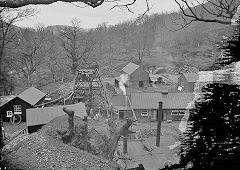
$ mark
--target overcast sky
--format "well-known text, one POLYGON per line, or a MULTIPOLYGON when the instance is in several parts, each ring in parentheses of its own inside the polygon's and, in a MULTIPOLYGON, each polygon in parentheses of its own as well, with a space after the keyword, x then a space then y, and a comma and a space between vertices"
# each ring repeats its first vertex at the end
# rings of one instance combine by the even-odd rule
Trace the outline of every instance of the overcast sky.
MULTIPOLYGON (((58 2, 50 5, 39 5, 34 7, 38 9, 39 13, 34 17, 27 19, 17 23, 16 25, 23 27, 34 27, 39 24, 43 24, 44 26, 59 25, 70 25, 70 21, 74 18, 76 18, 81 21, 81 28, 94 28, 101 23, 105 22, 109 25, 113 25, 125 20, 132 19, 130 18, 135 18, 146 10, 145 0, 137 0, 137 3, 131 7, 134 13, 133 14, 126 10, 122 10, 118 8, 110 9, 116 4, 112 3, 106 3, 94 9, 90 7, 81 8, 69 3, 58 2)), ((150 13, 158 13, 169 12, 174 11, 179 9, 174 1, 175 0, 149 0, 149 5, 151 9, 150 13)), ((77 3, 80 6, 84 7, 84 4, 77 3)), ((124 0, 129 1, 130 0, 124 0)))

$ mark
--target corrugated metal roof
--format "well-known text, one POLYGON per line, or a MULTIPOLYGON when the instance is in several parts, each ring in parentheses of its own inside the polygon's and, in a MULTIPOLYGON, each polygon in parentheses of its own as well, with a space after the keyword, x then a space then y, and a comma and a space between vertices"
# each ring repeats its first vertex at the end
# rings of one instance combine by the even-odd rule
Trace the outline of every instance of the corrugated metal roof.
MULTIPOLYGON (((115 95, 113 96, 111 101, 113 106, 126 106, 126 96, 124 95, 115 95)), ((129 103, 128 104, 129 106, 129 103)))
POLYGON ((196 73, 183 73, 183 74, 189 83, 190 82, 196 82, 199 78, 198 79, 198 74, 196 73))
POLYGON ((158 109, 158 102, 161 101, 162 101, 162 94, 160 93, 131 93, 131 102, 134 110, 135 109, 158 109))
POLYGON ((186 109, 188 105, 194 98, 194 94, 192 93, 170 93, 166 94, 158 93, 131 93, 131 97, 130 97, 133 108, 134 109, 158 109, 159 106, 158 102, 162 101, 163 103, 163 109, 186 109))
POLYGON ((122 70, 123 71, 129 75, 131 75, 134 71, 140 67, 140 66, 133 63, 130 63, 126 65, 122 70))
POLYGON ((164 97, 163 95, 163 109, 187 109, 188 104, 193 101, 195 95, 192 93, 169 93, 164 97))
POLYGON ((75 112, 74 115, 84 118, 84 116, 87 116, 85 105, 85 104, 81 102, 76 104, 70 105, 58 106, 39 108, 26 109, 27 122, 27 126, 39 125, 40 124, 45 124, 52 120, 53 119, 59 116, 61 116, 67 114, 63 111, 63 107, 74 111, 75 112))
POLYGON ((46 95, 46 94, 39 90, 34 87, 31 87, 29 88, 23 92, 18 95, 17 97, 18 97, 28 103, 32 105, 34 105, 46 95))

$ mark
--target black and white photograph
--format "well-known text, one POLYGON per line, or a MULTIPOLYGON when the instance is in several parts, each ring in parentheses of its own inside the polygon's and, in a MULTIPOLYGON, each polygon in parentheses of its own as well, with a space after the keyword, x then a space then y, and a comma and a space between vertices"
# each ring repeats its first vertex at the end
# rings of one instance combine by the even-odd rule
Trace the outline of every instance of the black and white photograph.
POLYGON ((240 0, 0 0, 0 170, 195 170, 199 169, 224 170, 240 169, 240 0))

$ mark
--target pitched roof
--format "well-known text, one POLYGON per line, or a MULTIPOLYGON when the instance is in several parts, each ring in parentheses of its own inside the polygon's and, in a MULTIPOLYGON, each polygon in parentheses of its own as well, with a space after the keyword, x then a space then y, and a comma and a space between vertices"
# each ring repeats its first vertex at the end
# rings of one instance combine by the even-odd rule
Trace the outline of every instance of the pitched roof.
POLYGON ((157 69, 153 71, 153 74, 161 74, 166 72, 166 69, 163 67, 158 67, 157 69))
POLYGON ((188 104, 193 101, 194 97, 194 94, 192 93, 168 93, 166 96, 166 98, 163 97, 163 109, 187 109, 188 104))
POLYGON ((113 106, 125 106, 126 104, 126 96, 124 95, 114 95, 111 100, 113 106))
POLYGON ((16 97, 18 97, 28 103, 32 105, 34 105, 46 95, 46 94, 39 90, 34 87, 31 87, 21 93, 16 97))
POLYGON ((163 103, 163 109, 186 109, 188 105, 192 100, 193 102, 194 94, 192 93, 170 93, 166 94, 158 93, 132 93, 131 95, 131 99, 132 105, 134 109, 158 109, 159 106, 158 102, 162 101, 163 103))
POLYGON ((196 82, 198 79, 198 74, 196 73, 183 73, 183 74, 189 83, 190 82, 196 82))
POLYGON ((60 82, 56 83, 52 83, 42 87, 40 90, 45 93, 49 95, 52 99, 53 100, 57 99, 61 96, 65 96, 73 91, 75 83, 75 80, 70 82, 64 83, 60 82))
POLYGON ((131 103, 133 108, 136 109, 158 109, 158 102, 161 101, 162 101, 162 94, 160 93, 153 93, 149 92, 151 93, 131 93, 131 103))
POLYGON ((11 95, 9 96, 1 96, 0 99, 0 107, 1 107, 7 103, 12 100, 16 97, 15 95, 11 95))
POLYGON ((178 77, 179 79, 180 75, 176 75, 165 73, 163 74, 161 74, 169 80, 169 82, 177 83, 178 81, 178 77))
POLYGON ((122 67, 122 71, 123 71, 128 74, 130 75, 140 67, 140 66, 133 63, 131 63, 127 64, 123 69, 122 67))
MULTIPOLYGON (((130 100, 131 98, 131 102, 133 109, 158 109, 160 100, 162 103, 163 101, 163 109, 187 109, 188 106, 190 102, 192 102, 194 98, 194 94, 192 93, 170 93, 166 94, 149 92, 134 92, 136 93, 131 93, 130 100)), ((122 106, 126 105, 126 101, 125 103, 124 98, 125 96, 121 95, 123 96, 119 96, 112 100, 113 107, 114 106, 122 106), (118 97, 118 104, 116 101, 118 97)))

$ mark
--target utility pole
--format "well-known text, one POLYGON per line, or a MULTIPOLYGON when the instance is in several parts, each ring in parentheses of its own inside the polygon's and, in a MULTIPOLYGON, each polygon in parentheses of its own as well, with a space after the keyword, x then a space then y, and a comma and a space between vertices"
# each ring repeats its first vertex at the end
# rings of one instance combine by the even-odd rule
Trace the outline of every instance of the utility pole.
POLYGON ((127 136, 123 136, 123 154, 126 154, 127 152, 127 136))
POLYGON ((160 147, 160 143, 161 129, 162 114, 162 102, 159 102, 159 106, 157 118, 158 120, 157 130, 156 145, 158 147, 160 147))

